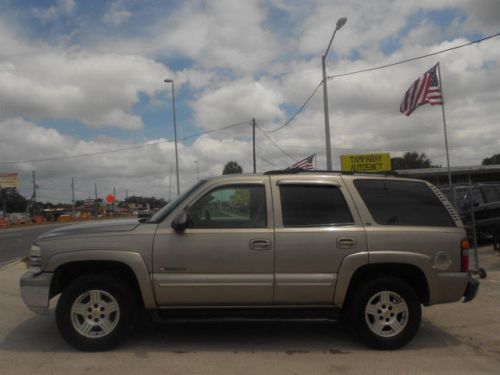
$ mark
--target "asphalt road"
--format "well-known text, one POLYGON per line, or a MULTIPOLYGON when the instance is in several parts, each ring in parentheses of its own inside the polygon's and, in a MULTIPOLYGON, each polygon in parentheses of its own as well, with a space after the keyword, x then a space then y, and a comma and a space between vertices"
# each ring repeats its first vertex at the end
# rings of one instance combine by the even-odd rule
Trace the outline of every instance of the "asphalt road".
POLYGON ((38 225, 1 229, 0 232, 0 266, 25 256, 28 254, 31 244, 38 236, 47 231, 68 224, 62 224, 58 223, 56 224, 38 225))

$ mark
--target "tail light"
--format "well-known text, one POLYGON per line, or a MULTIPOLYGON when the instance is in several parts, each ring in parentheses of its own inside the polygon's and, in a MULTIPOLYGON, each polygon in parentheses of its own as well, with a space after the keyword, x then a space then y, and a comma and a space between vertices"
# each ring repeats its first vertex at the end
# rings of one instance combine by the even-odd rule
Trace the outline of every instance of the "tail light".
POLYGON ((470 243, 468 239, 463 239, 461 242, 461 271, 464 272, 469 272, 469 263, 470 243))

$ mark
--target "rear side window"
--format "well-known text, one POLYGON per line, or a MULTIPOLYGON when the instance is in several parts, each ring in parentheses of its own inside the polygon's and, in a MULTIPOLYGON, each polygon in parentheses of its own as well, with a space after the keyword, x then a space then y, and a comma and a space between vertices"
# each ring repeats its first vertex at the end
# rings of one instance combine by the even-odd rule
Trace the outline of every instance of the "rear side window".
POLYGON ((456 226, 449 213, 443 204, 425 183, 410 181, 400 181, 365 179, 355 179, 354 184, 377 224, 386 225, 451 227, 456 226))
POLYGON ((484 185, 480 187, 485 197, 486 202, 491 203, 491 202, 495 202, 500 200, 499 193, 497 186, 493 185, 484 185))
POLYGON ((335 186, 297 185, 281 185, 280 190, 283 226, 312 226, 335 225, 349 224, 353 223, 353 219, 346 202, 339 188, 335 186))

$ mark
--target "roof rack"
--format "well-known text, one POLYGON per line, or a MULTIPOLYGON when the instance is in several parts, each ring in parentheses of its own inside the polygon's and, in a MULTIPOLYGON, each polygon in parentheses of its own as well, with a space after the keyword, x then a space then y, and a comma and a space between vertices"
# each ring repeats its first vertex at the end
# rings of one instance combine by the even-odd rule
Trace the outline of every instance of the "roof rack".
POLYGON ((356 172, 336 170, 317 170, 309 171, 295 168, 297 169, 272 170, 264 172, 264 175, 290 174, 309 173, 334 173, 348 175, 373 175, 392 176, 396 176, 400 175, 395 171, 385 172, 356 172))

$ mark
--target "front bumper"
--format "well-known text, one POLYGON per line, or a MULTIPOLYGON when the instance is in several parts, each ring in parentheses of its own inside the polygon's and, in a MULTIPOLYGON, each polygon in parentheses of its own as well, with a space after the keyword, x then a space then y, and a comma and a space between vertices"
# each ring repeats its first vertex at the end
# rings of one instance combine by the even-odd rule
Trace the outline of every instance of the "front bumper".
POLYGON ((468 302, 474 299, 477 293, 480 284, 478 280, 476 279, 470 278, 467 285, 466 289, 464 293, 464 298, 463 303, 468 302))
POLYGON ((52 273, 46 273, 34 274, 28 271, 21 277, 20 284, 21 295, 24 302, 31 310, 38 314, 48 314, 50 286, 53 275, 52 273))

